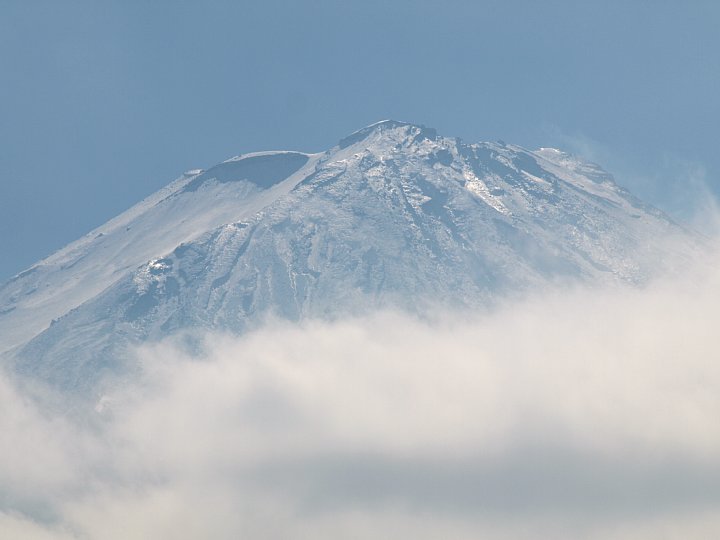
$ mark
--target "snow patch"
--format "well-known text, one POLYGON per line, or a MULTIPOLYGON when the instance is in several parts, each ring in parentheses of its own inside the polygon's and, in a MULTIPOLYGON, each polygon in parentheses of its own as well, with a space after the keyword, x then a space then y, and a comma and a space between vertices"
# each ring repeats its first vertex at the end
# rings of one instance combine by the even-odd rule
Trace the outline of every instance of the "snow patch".
POLYGON ((510 215, 511 213, 499 198, 491 193, 486 184, 486 183, 479 178, 469 169, 465 169, 463 172, 463 177, 465 180, 465 187, 472 193, 480 198, 487 204, 498 212, 504 215, 510 215))

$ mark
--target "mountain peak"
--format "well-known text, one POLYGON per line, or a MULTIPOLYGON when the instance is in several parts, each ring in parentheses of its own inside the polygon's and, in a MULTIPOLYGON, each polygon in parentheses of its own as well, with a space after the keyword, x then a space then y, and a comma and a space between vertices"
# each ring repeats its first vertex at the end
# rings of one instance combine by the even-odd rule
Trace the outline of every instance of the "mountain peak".
POLYGON ((0 288, 0 356, 22 373, 31 373, 60 386, 89 385, 101 375, 123 370, 121 359, 127 346, 202 327, 241 334, 271 316, 292 320, 323 318, 387 308, 424 312, 430 306, 489 307, 495 299, 546 284, 579 281, 642 283, 656 272, 679 268, 702 247, 695 236, 614 184, 608 174, 596 165, 553 149, 530 151, 512 144, 494 143, 465 144, 423 126, 385 119, 357 131, 321 155, 282 151, 246 154, 183 177, 0 288))
POLYGON ((414 140, 418 138, 433 139, 437 138, 437 133, 435 129, 419 125, 406 122, 389 119, 385 119, 369 125, 359 130, 340 140, 338 146, 342 149, 362 141, 373 135, 384 137, 391 135, 406 137, 410 137, 414 140))

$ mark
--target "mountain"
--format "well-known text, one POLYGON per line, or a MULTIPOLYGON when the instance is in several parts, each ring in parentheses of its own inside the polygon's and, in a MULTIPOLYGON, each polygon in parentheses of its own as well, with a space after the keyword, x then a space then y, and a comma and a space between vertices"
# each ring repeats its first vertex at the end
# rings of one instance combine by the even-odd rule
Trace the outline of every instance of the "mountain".
POLYGON ((643 283, 658 273, 676 270, 703 249, 700 237, 633 196, 600 167, 555 149, 529 150, 501 142, 472 144, 438 135, 432 128, 388 120, 360 129, 324 153, 266 152, 237 156, 207 170, 192 170, 134 207, 0 286, 0 354, 13 368, 65 388, 90 388, 103 376, 127 369, 122 356, 127 345, 161 338, 188 329, 213 329, 241 333, 271 316, 294 320, 313 317, 328 318, 389 306, 421 313, 433 306, 476 307, 553 282, 643 283))

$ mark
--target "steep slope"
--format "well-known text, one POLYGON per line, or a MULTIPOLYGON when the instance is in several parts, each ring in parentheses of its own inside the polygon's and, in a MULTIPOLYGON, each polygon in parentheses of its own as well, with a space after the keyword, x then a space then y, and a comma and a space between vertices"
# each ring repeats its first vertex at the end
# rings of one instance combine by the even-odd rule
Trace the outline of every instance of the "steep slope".
POLYGON ((208 328, 241 332, 271 315, 294 320, 310 317, 331 317, 389 305, 422 313, 429 305, 475 306, 546 283, 576 280, 641 283, 656 272, 679 267, 702 249, 697 238, 657 210, 638 201, 597 166, 550 148, 534 152, 501 143, 468 144, 439 136, 431 129, 387 120, 360 130, 323 154, 274 153, 231 160, 207 172, 188 176, 18 277, 0 290, 0 332, 4 343, 17 347, 11 355, 19 370, 65 386, 91 386, 104 372, 125 370, 119 359, 126 344, 157 339, 186 328, 208 328), (47 318, 25 328, 25 323, 38 313, 56 320, 45 329, 47 318))

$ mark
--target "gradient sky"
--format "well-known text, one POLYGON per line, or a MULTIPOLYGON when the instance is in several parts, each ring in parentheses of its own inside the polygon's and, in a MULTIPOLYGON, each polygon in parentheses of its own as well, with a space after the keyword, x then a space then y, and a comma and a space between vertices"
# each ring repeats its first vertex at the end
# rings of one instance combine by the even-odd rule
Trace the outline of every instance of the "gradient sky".
POLYGON ((433 126, 442 134, 473 141, 501 139, 528 147, 554 146, 574 151, 599 162, 638 195, 681 218, 694 219, 700 229, 709 225, 693 215, 720 191, 720 154, 717 150, 717 122, 720 111, 720 8, 719 2, 653 2, 367 1, 108 2, 0 0, 0 281, 7 278, 102 223, 191 168, 206 167, 238 153, 268 149, 324 150, 355 129, 386 117, 433 126))

